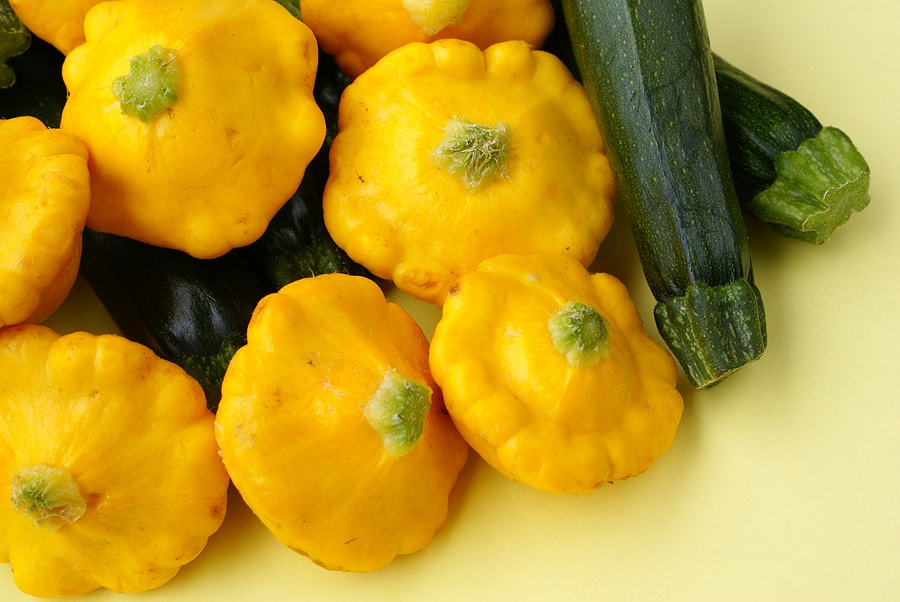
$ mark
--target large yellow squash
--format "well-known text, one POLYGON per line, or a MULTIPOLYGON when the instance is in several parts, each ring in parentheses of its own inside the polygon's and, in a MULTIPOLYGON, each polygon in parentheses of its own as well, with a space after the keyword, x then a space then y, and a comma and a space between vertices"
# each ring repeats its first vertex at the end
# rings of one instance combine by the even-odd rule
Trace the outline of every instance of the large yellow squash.
POLYGON ((97 4, 85 17, 86 42, 66 55, 62 74, 70 94, 62 112, 61 129, 83 140, 89 151, 92 193, 88 227, 187 252, 195 257, 210 258, 255 241, 296 189, 310 160, 319 151, 325 135, 324 118, 312 95, 318 60, 317 44, 310 29, 273 0, 121 0, 97 4))
POLYGON ((11 564, 16 586, 30 595, 45 597, 73 596, 102 587, 121 592, 140 592, 161 586, 203 550, 210 535, 219 528, 226 510, 228 478, 217 452, 212 417, 200 386, 180 368, 155 356, 149 349, 118 336, 77 333, 60 336, 42 325, 19 325, 0 330, 0 492, 0 559, 11 564))
POLYGON ((614 180, 585 91, 559 59, 519 41, 502 42, 482 51, 474 44, 459 40, 439 40, 430 44, 412 43, 390 53, 346 88, 339 107, 339 129, 330 151, 330 172, 323 199, 325 223, 337 245, 377 276, 393 280, 398 288, 420 299, 440 305, 453 281, 488 257, 504 253, 559 253, 590 265, 613 220, 614 180))
POLYGON ((514 480, 550 493, 584 493, 645 471, 672 444, 684 407, 676 386, 678 371, 671 354, 643 330, 641 319, 623 284, 610 274, 592 274, 574 259, 552 255, 518 256, 509 255, 492 258, 459 279, 447 299, 432 338, 431 366, 435 379, 443 389, 448 410, 466 440, 492 466, 514 480))
POLYGON ((299 280, 260 301, 248 329, 248 344, 237 351, 226 373, 216 419, 216 432, 225 465, 244 500, 279 541, 328 569, 361 572, 381 569, 399 555, 423 549, 446 520, 449 494, 468 455, 468 448, 444 410, 441 394, 428 371, 428 341, 419 327, 401 307, 387 301, 377 285, 366 278, 337 273, 299 280))

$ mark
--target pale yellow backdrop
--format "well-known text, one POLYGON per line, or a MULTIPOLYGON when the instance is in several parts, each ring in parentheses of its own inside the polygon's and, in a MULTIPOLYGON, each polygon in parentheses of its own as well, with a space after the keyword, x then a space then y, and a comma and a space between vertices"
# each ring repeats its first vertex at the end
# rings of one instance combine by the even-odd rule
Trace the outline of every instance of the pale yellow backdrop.
MULTIPOLYGON (((751 221, 751 243, 756 276, 767 307, 770 344, 763 358, 709 391, 695 392, 685 385, 686 412, 674 446, 648 473, 582 497, 553 497, 505 480, 476 458, 470 461, 453 496, 449 520, 430 546, 371 575, 330 573, 278 544, 234 494, 224 525, 201 555, 158 591, 124 597, 103 591, 80 598, 86 601, 310 601, 603 600, 626 601, 887 601, 900 599, 900 328, 893 312, 900 310, 900 168, 896 159, 900 147, 899 4, 886 0, 706 0, 705 9, 713 48, 728 60, 796 97, 828 124, 845 129, 868 159, 872 170, 872 203, 820 248, 788 240, 751 221)), ((620 219, 603 248, 596 267, 616 274, 628 285, 652 331, 651 303, 626 225, 620 219)), ((81 283, 68 302, 48 323, 61 330, 107 331, 113 326, 81 283)), ((7 565, 0 565, 0 601, 32 600, 16 590, 7 565)), ((419 305, 407 304, 428 331, 437 315, 419 305)))

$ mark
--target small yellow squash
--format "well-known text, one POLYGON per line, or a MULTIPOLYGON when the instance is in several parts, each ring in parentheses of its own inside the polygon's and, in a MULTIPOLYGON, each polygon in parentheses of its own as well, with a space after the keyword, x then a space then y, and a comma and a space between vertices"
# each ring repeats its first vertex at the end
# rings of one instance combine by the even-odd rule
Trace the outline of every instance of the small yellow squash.
POLYGON ((329 274, 296 281, 260 301, 248 329, 248 344, 236 352, 224 377, 222 398, 216 416, 216 433, 226 467, 243 499, 280 542, 328 569, 359 572, 377 571, 399 555, 415 552, 425 547, 446 519, 449 494, 468 455, 468 448, 444 410, 441 394, 428 371, 428 342, 422 330, 402 308, 386 300, 380 288, 369 279, 345 274, 329 274))
POLYGON ((339 129, 330 151, 330 172, 323 199, 325 223, 333 239, 356 261, 414 297, 440 305, 453 281, 488 257, 505 253, 560 253, 590 265, 612 222, 615 186, 602 138, 583 88, 559 59, 519 41, 502 42, 482 51, 472 43, 459 40, 439 40, 430 44, 412 43, 390 53, 346 88, 339 107, 339 129))
POLYGON ((224 518, 229 481, 216 448, 212 415, 207 409, 201 387, 180 368, 155 356, 149 349, 119 336, 76 333, 61 336, 43 325, 18 325, 0 330, 0 447, 0 513, 0 561, 10 563, 16 585, 29 595, 45 597, 73 596, 102 587, 121 592, 140 592, 161 586, 201 552, 224 518))
POLYGON ((83 26, 84 18, 89 9, 104 0, 55 0, 51 2, 44 0, 9 0, 9 4, 18 17, 33 34, 56 47, 61 53, 66 54, 74 48, 84 42, 84 30, 83 26))
POLYGON ((90 180, 87 149, 80 141, 57 129, 49 129, 37 119, 26 116, 0 121, 0 179, 3 183, 3 194, 0 200, 0 223, 4 224, 0 238, 0 327, 25 322, 40 322, 58 308, 71 290, 77 275, 81 257, 82 233, 89 207, 90 195, 90 180))
POLYGON ((677 367, 669 352, 643 330, 641 319, 623 284, 610 274, 592 274, 574 259, 552 255, 505 255, 486 260, 474 271, 461 277, 448 297, 432 338, 430 363, 435 379, 444 391, 447 408, 463 436, 486 461, 509 478, 550 493, 584 493, 645 471, 673 442, 683 409, 682 399, 676 388, 677 367))
POLYGON ((301 0, 302 19, 312 29, 324 50, 334 56, 339 67, 353 79, 391 51, 411 42, 429 42, 439 39, 455 38, 472 42, 483 49, 495 43, 510 40, 522 40, 539 49, 553 28, 555 16, 551 2, 547 0, 346 0, 339 2, 328 0, 301 0))
POLYGON ((255 241, 296 189, 310 160, 319 151, 325 135, 324 118, 312 94, 318 59, 317 44, 310 29, 273 0, 122 0, 97 4, 85 17, 86 42, 68 54, 63 65, 63 77, 70 94, 62 112, 61 129, 83 139, 89 151, 93 195, 87 225, 95 230, 117 234, 161 246, 175 248, 201 258, 210 258, 255 241))

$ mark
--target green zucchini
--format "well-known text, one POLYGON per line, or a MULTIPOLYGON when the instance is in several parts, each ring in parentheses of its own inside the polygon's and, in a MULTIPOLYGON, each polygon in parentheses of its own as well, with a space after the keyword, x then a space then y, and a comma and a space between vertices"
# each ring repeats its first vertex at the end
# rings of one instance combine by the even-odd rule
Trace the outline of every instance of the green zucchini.
POLYGON ((610 160, 617 179, 620 201, 632 229, 646 280, 657 302, 653 312, 658 330, 694 387, 709 387, 763 354, 767 341, 764 306, 753 277, 746 227, 731 175, 705 19, 700 0, 561 0, 578 69, 606 142, 610 160))
POLYGON ((198 259, 180 251, 150 245, 130 239, 86 229, 83 236, 83 250, 80 272, 109 314, 123 336, 147 346, 163 358, 178 364, 201 384, 206 395, 208 408, 214 412, 220 399, 222 378, 234 352, 246 342, 246 329, 256 302, 272 290, 260 275, 246 253, 241 248, 215 259, 198 259))
POLYGON ((844 132, 834 127, 824 127, 813 113, 791 96, 762 82, 724 60, 721 56, 714 55, 716 77, 730 162, 736 188, 742 207, 783 235, 816 244, 824 243, 854 212, 863 210, 869 203, 870 169, 863 156, 844 132))

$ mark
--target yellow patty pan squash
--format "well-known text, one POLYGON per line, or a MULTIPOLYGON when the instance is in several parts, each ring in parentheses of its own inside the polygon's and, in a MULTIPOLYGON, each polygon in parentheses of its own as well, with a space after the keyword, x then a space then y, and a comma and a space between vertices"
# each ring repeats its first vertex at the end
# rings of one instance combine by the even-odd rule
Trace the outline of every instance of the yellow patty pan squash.
POLYGON ((52 45, 65 54, 85 41, 83 24, 85 16, 89 9, 104 0, 55 0, 51 3, 44 0, 9 0, 10 6, 22 22, 33 34, 52 45))
POLYGON ((392 50, 411 42, 429 42, 439 39, 455 38, 472 42, 483 49, 495 43, 510 40, 523 40, 536 48, 540 48, 554 26, 555 14, 550 0, 345 0, 339 3, 328 0, 300 0, 303 21, 313 30, 323 50, 334 56, 339 67, 351 78, 356 77, 392 50))
POLYGON ((174 364, 160 359, 145 347, 116 335, 94 335, 81 332, 61 336, 42 325, 19 325, 0 329, 0 448, 0 517, 0 561, 10 563, 16 585, 29 595, 45 597, 74 596, 100 587, 122 592, 140 592, 161 586, 201 552, 224 518, 229 480, 217 452, 212 419, 200 385, 174 364))
POLYGON ((489 464, 513 480, 550 493, 588 493, 602 485, 644 472, 673 442, 684 405, 676 386, 677 366, 668 351, 643 330, 641 319, 623 284, 610 274, 592 274, 572 258, 556 255, 505 255, 486 260, 475 270, 461 277, 448 297, 432 338, 430 364, 435 380, 443 390, 448 411, 465 439, 489 464))
POLYGON ((71 290, 77 275, 81 257, 82 233, 90 203, 90 180, 87 149, 80 141, 57 129, 49 129, 36 118, 25 116, 0 121, 0 179, 3 183, 3 194, 0 198, 0 223, 4 224, 0 238, 0 327, 25 322, 40 322, 58 308, 71 290))
POLYGON ((273 0, 120 0, 96 5, 85 17, 86 42, 67 55, 61 72, 70 94, 62 111, 61 128, 83 140, 89 149, 92 195, 87 225, 94 230, 121 235, 159 246, 179 249, 199 258, 210 258, 255 241, 296 189, 310 160, 320 149, 325 135, 324 118, 311 93, 318 64, 318 49, 311 30, 273 0))
POLYGON ((248 328, 248 344, 236 352, 226 372, 216 419, 216 434, 227 470, 246 503, 280 542, 330 570, 368 572, 383 568, 397 556, 423 549, 446 520, 449 494, 468 455, 468 448, 444 410, 441 394, 428 371, 428 341, 418 325, 401 307, 386 300, 380 288, 368 278, 337 273, 301 279, 260 301, 248 328))
POLYGON ((428 44, 412 43, 392 52, 346 87, 339 108, 339 129, 330 151, 330 171, 323 198, 324 220, 333 239, 349 256, 381 278, 391 279, 399 289, 419 299, 441 305, 452 282, 486 258, 505 253, 560 253, 590 265, 612 223, 615 185, 603 142, 584 90, 558 58, 519 41, 502 42, 482 51, 474 44, 459 40, 441 40, 428 44))

